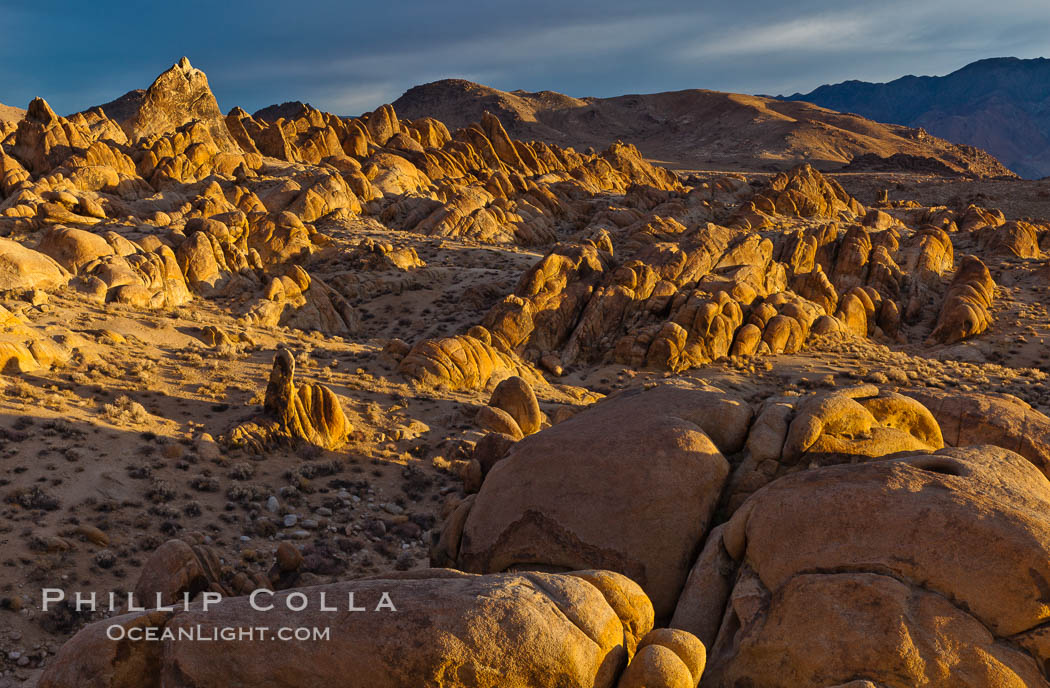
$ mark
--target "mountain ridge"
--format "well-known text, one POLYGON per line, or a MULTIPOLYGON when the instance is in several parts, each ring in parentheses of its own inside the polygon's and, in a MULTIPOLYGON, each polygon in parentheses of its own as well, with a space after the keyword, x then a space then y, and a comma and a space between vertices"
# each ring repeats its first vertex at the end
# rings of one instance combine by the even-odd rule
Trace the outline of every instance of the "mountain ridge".
POLYGON ((1008 169, 982 151, 931 137, 920 129, 886 124, 808 104, 771 98, 698 89, 650 94, 630 94, 608 98, 577 98, 551 91, 505 91, 459 79, 448 79, 414 86, 393 102, 394 109, 408 117, 433 116, 452 128, 464 127, 487 111, 497 115, 512 136, 579 148, 602 148, 619 139, 634 144, 649 158, 676 167, 697 169, 714 165, 727 169, 784 169, 800 162, 809 162, 824 170, 839 169, 861 156, 931 158, 956 173, 984 176, 1011 175, 1008 169))
POLYGON ((785 101, 802 101, 837 110, 857 113, 865 117, 907 126, 922 127, 935 136, 985 149, 1023 177, 1036 178, 1050 175, 1050 59, 1034 58, 998 57, 976 61, 944 76, 903 76, 888 82, 878 83, 853 80, 823 85, 810 92, 777 97, 785 101))

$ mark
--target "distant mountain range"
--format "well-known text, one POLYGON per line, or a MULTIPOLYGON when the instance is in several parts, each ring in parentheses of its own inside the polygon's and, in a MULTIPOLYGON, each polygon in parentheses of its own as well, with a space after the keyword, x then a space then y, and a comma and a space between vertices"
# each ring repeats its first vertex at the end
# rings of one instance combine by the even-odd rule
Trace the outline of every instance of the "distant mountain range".
MULTIPOLYGON (((851 164, 853 169, 901 169, 950 174, 959 173, 981 176, 1011 175, 995 158, 973 147, 955 145, 911 127, 884 124, 856 115, 846 115, 808 103, 784 101, 765 97, 701 90, 692 90, 601 98, 576 98, 550 91, 532 92, 519 91, 507 92, 465 80, 448 79, 413 87, 392 104, 400 116, 410 118, 433 116, 452 128, 469 126, 488 111, 500 119, 512 137, 586 149, 602 149, 617 140, 634 143, 647 158, 681 169, 778 170, 806 161, 823 170, 835 170, 851 164)), ((260 114, 271 117, 287 105, 269 107, 260 114)))
POLYGON ((1050 59, 1041 58, 1024 60, 1010 57, 981 60, 945 76, 906 76, 887 83, 871 83, 853 80, 833 85, 824 85, 809 93, 786 96, 782 100, 805 101, 843 112, 853 112, 875 120, 923 128, 935 136, 985 149, 1021 176, 1035 178, 1050 176, 1050 59))

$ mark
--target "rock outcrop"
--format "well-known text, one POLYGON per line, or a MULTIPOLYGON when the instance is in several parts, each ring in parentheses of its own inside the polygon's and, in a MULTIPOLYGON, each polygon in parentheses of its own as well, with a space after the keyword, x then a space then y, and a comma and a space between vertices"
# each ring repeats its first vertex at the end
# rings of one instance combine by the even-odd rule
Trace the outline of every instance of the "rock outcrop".
POLYGON ((451 562, 463 570, 487 573, 519 569, 564 570, 593 567, 619 571, 639 583, 652 600, 658 617, 669 616, 687 571, 688 561, 704 537, 729 469, 719 447, 731 450, 742 442, 751 411, 743 402, 728 400, 712 392, 667 387, 613 398, 513 445, 508 454, 489 471, 464 520, 453 518, 445 527, 461 533, 445 533, 446 548, 435 552, 436 563, 451 562))
POLYGON ((195 121, 202 123, 218 149, 225 153, 241 152, 225 125, 224 118, 212 93, 206 75, 200 70, 194 68, 186 57, 182 58, 159 76, 145 91, 131 92, 117 101, 101 106, 102 111, 119 122, 131 141, 163 135, 195 121))
POLYGON ((65 646, 38 684, 43 688, 110 688, 154 686, 210 686, 263 683, 274 686, 304 686, 344 682, 347 676, 375 688, 422 683, 448 688, 480 686, 520 686, 551 685, 614 688, 622 671, 637 651, 642 664, 625 675, 623 686, 651 685, 640 681, 668 672, 661 661, 666 650, 679 662, 677 677, 694 685, 703 669, 703 647, 685 632, 650 633, 654 611, 643 593, 632 581, 612 572, 588 571, 566 574, 526 573, 474 576, 443 569, 265 594, 256 604, 273 607, 274 612, 254 611, 247 597, 225 599, 205 611, 199 604, 186 610, 131 613, 87 627, 65 646), (335 627, 327 643, 288 643, 277 657, 268 643, 219 640, 213 643, 139 643, 107 640, 106 627, 115 624, 126 630, 153 626, 157 633, 195 628, 211 630, 226 626, 301 626, 335 627), (367 612, 333 614, 319 610, 323 603, 345 605, 349 595, 367 612), (292 594, 305 596, 308 611, 290 612, 288 603, 299 606, 292 594))
POLYGON ((970 445, 987 444, 998 446, 1022 455, 1050 478, 1050 418, 1019 399, 974 393, 962 395, 932 390, 910 391, 909 395, 924 404, 936 419, 947 445, 961 447, 970 445))
POLYGON ((41 289, 46 290, 63 286, 69 281, 70 275, 64 267, 47 255, 26 247, 12 240, 0 238, 0 291, 41 289))
POLYGON ((294 381, 295 359, 287 349, 280 349, 276 355, 266 390, 262 416, 259 421, 239 425, 230 432, 228 440, 232 446, 245 447, 260 451, 273 442, 290 439, 301 440, 325 449, 336 449, 345 444, 352 429, 337 395, 326 386, 308 383, 296 385, 294 381))
POLYGON ((68 332, 44 332, 0 305, 0 375, 15 375, 23 373, 33 373, 66 363, 73 355, 72 346, 80 339, 68 332))
POLYGON ((945 296, 935 328, 929 337, 932 340, 948 344, 954 343, 981 333, 987 329, 991 321, 990 309, 994 295, 995 284, 988 269, 981 260, 975 257, 967 256, 960 265, 945 296))
POLYGON ((503 353, 481 338, 468 334, 435 341, 425 340, 415 345, 399 364, 399 370, 404 374, 425 384, 444 384, 453 389, 484 388, 493 377, 506 377, 517 375, 527 381, 538 381, 543 380, 537 372, 511 354, 503 353))
POLYGON ((535 393, 530 384, 520 377, 514 376, 504 380, 497 385, 489 402, 489 407, 501 410, 509 416, 522 435, 534 434, 540 430, 543 418, 535 393))
POLYGON ((854 465, 823 468, 780 479, 754 495, 708 539, 678 602, 671 626, 692 632, 710 649, 704 685, 829 686, 864 680, 876 685, 978 686, 997 685, 1045 686, 1046 645, 1039 641, 1047 611, 1044 589, 1048 574, 1050 484, 1024 457, 994 447, 971 447, 854 465), (1026 570, 1027 576, 1008 575, 1007 570, 1026 570))
POLYGON ((918 451, 937 451, 946 445, 936 417, 916 398, 891 392, 881 392, 874 384, 800 397, 778 396, 765 399, 748 432, 744 456, 735 468, 724 498, 724 508, 732 513, 755 491, 784 475, 817 466, 870 460, 918 451))
MULTIPOLYGON (((513 292, 494 305, 471 333, 498 353, 504 369, 531 362, 556 375, 573 364, 610 360, 631 366, 680 372, 722 359, 799 352, 813 336, 851 336, 895 342, 944 290, 942 316, 931 341, 951 343, 980 334, 987 326, 995 285, 978 259, 967 256, 946 289, 941 278, 953 265, 952 242, 945 232, 932 228, 913 231, 901 224, 876 231, 855 223, 865 209, 835 182, 805 164, 748 193, 726 181, 725 190, 733 189, 734 209, 726 218, 734 229, 707 222, 688 232, 682 224, 635 208, 597 213, 577 241, 557 244, 520 279, 513 292), (765 237, 774 223, 801 223, 804 227, 765 237)), ((422 366, 415 355, 401 372, 424 383, 483 388, 488 378, 445 365, 422 366)), ((450 347, 454 339, 416 343, 421 352, 450 347)))

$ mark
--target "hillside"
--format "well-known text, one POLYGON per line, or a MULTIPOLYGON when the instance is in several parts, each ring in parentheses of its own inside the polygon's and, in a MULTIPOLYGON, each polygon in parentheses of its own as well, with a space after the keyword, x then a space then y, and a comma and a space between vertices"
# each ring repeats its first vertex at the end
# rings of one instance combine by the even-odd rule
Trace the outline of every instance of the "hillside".
POLYGON ((931 134, 959 143, 980 147, 998 158, 1023 177, 1038 178, 1050 175, 1050 59, 995 58, 975 62, 945 76, 905 76, 887 83, 852 81, 822 86, 809 93, 786 96, 788 100, 809 102, 836 110, 854 112, 873 119, 927 129, 931 134))
POLYGON ((25 111, 19 108, 2 104, 0 102, 0 122, 16 122, 24 116, 25 111))
POLYGON ((804 160, 823 170, 838 169, 862 154, 887 158, 897 154, 940 162, 949 171, 984 176, 1009 174, 1008 170, 983 151, 948 143, 912 128, 881 123, 805 103, 788 102, 762 97, 702 90, 692 90, 608 98, 574 98, 554 92, 506 92, 464 80, 444 80, 413 87, 393 103, 396 110, 408 117, 434 116, 453 129, 478 120, 486 110, 498 116, 512 136, 578 148, 602 148, 619 139, 634 144, 649 158, 682 169, 785 169, 804 160))

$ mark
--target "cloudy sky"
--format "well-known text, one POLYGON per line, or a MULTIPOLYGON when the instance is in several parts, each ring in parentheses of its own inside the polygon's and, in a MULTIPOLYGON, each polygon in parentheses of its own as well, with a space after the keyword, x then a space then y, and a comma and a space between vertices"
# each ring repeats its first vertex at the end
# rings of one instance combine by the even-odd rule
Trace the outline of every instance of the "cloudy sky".
POLYGON ((758 0, 670 2, 662 0, 575 0, 397 1, 184 0, 180 2, 69 2, 0 0, 0 102, 21 107, 40 94, 63 115, 104 102, 135 88, 143 88, 183 54, 206 73, 223 110, 239 105, 250 111, 278 101, 302 100, 337 114, 358 114, 393 100, 412 85, 449 77, 466 78, 503 89, 554 90, 581 97, 699 88, 762 94, 788 94, 847 79, 886 81, 905 74, 942 75, 980 58, 1050 56, 1050 4, 1045 0, 758 0))

